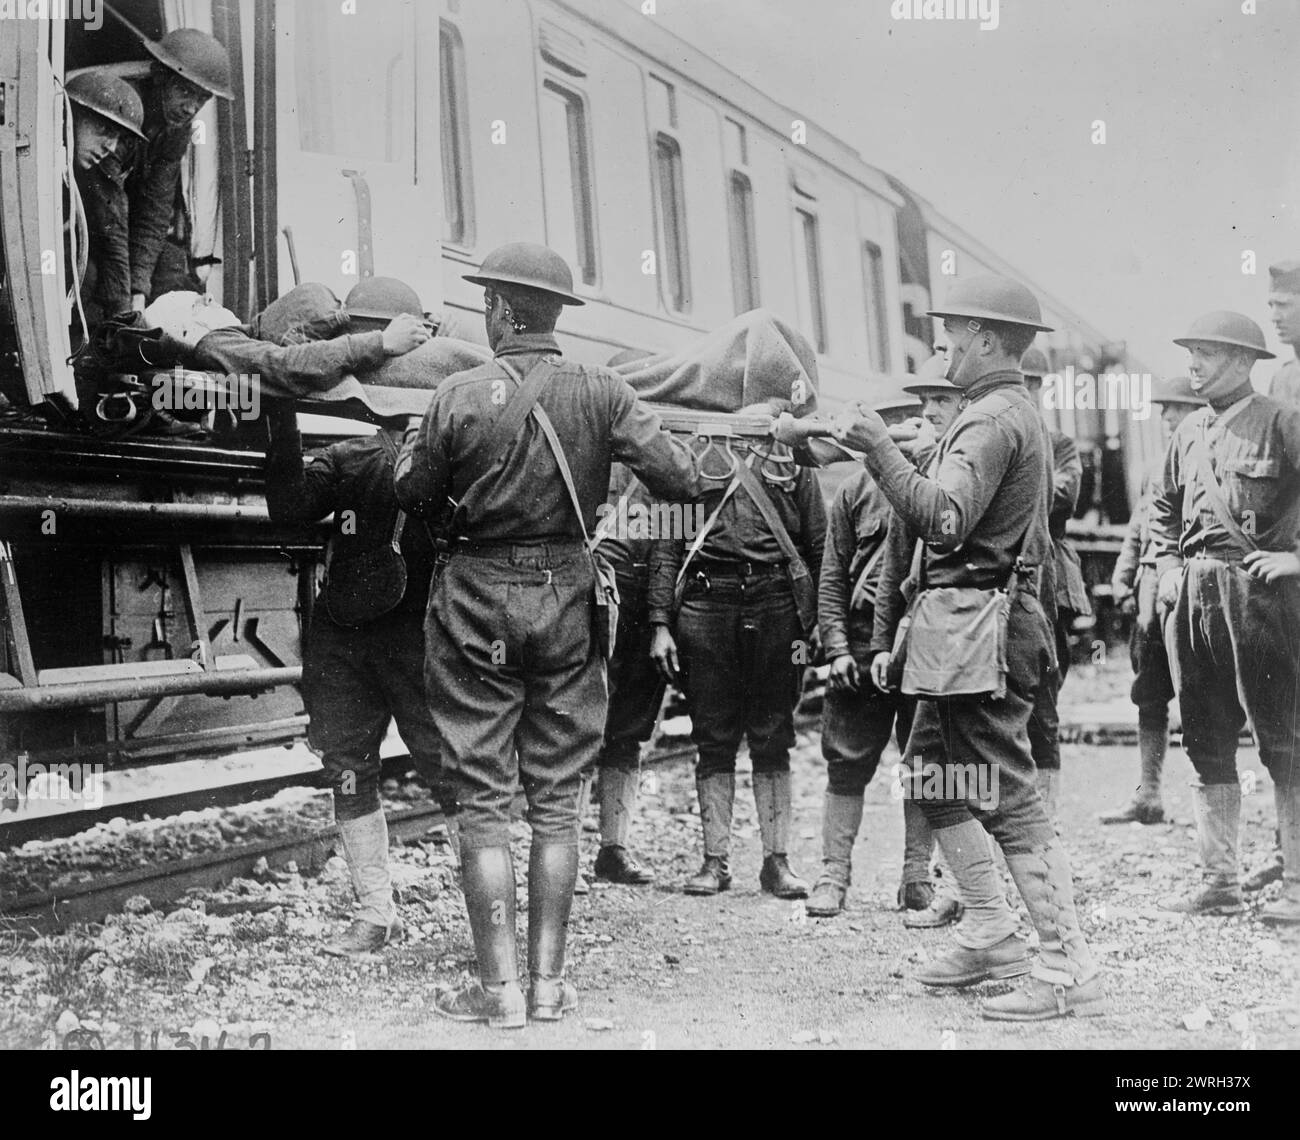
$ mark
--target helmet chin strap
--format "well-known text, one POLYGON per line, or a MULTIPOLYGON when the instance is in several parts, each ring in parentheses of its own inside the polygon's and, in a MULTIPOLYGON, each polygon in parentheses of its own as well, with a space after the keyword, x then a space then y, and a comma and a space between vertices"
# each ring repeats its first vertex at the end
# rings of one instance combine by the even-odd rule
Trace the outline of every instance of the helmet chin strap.
MULTIPOLYGON (((959 378, 964 377, 967 363, 971 357, 971 353, 969 347, 964 351, 955 371, 950 363, 945 378, 951 383, 965 391, 968 385, 959 382, 959 378)), ((973 334, 977 334, 981 331, 982 327, 979 321, 972 319, 967 322, 967 327, 973 334)))

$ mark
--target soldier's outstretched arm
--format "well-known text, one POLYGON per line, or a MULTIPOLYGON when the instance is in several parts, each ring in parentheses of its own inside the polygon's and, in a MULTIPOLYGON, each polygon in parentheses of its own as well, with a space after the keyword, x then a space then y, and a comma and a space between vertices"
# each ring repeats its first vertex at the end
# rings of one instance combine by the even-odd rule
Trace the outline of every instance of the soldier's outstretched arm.
POLYGON ((688 446, 666 431, 658 414, 637 398, 635 392, 625 381, 611 374, 610 395, 611 457, 627 465, 656 497, 670 501, 693 499, 700 493, 698 462, 688 446))
POLYGON ((132 292, 148 297, 152 289, 152 278, 173 217, 177 187, 181 177, 181 165, 189 144, 189 133, 188 128, 174 138, 169 136, 150 145, 162 147, 162 153, 141 156, 138 167, 128 180, 127 189, 130 198, 131 220, 130 252, 132 292))
POLYGON ((329 448, 313 453, 305 463, 295 409, 288 401, 273 401, 268 408, 267 421, 270 439, 266 459, 266 496, 269 515, 276 522, 318 521, 336 510, 338 474, 333 455, 329 448))
POLYGON ((966 416, 952 429, 942 462, 934 480, 921 475, 892 439, 881 417, 866 410, 853 431, 864 452, 864 463, 893 508, 933 548, 950 551, 960 547, 983 516, 1015 455, 1011 434, 994 417, 986 415, 966 416))
POLYGON ((79 183, 87 224, 95 254, 97 273, 96 296, 106 316, 128 311, 131 305, 130 244, 130 222, 128 197, 123 184, 123 175, 116 156, 110 156, 96 167, 80 176, 79 183))
POLYGON ((332 388, 347 376, 377 367, 386 359, 382 333, 377 331, 288 346, 282 346, 249 337, 237 328, 215 330, 203 338, 194 351, 195 367, 227 374, 233 373, 258 377, 263 394, 270 396, 310 396, 332 388))
POLYGON ((800 532, 797 546, 807 565, 814 582, 819 582, 826 544, 827 520, 825 505, 817 478, 810 467, 799 468, 795 495, 800 511, 800 532))
POLYGON ((1171 570, 1181 570, 1183 559, 1180 549, 1185 472, 1186 446, 1191 437, 1186 431, 1193 417, 1189 417, 1174 433, 1167 450, 1160 476, 1153 483, 1148 506, 1148 524, 1158 582, 1171 570))
POLYGON ((394 485, 398 503, 409 513, 429 520, 440 519, 451 489, 450 474, 450 459, 444 434, 447 429, 436 395, 422 420, 413 420, 408 428, 395 466, 394 485))
POLYGON ((851 561, 856 548, 856 536, 845 490, 843 486, 835 495, 829 515, 818 582, 818 615, 822 646, 828 661, 849 652, 847 621, 848 609, 853 583, 849 581, 851 561))

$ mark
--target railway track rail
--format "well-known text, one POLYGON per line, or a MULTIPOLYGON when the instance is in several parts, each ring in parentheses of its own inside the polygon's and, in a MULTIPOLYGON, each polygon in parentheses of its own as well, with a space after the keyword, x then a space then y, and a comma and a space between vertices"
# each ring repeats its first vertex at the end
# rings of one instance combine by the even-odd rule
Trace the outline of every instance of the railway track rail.
MULTIPOLYGON (((246 877, 263 858, 268 868, 279 871, 292 862, 305 874, 318 871, 337 847, 338 833, 334 824, 277 838, 250 842, 180 860, 96 877, 89 881, 57 887, 17 897, 0 908, 0 921, 18 932, 53 933, 77 923, 100 922, 134 896, 145 896, 157 907, 177 901, 192 888, 216 889, 239 877, 246 877)), ((244 802, 305 782, 301 775, 187 795, 177 795, 110 808, 111 816, 158 814, 212 805, 214 792, 226 803, 244 802)), ((444 819, 436 804, 391 811, 388 815, 390 839, 413 841, 437 831, 444 819)), ((646 751, 644 764, 654 766, 691 757, 695 750, 689 740, 673 737, 646 751)), ((50 838, 48 830, 39 837, 50 838)))

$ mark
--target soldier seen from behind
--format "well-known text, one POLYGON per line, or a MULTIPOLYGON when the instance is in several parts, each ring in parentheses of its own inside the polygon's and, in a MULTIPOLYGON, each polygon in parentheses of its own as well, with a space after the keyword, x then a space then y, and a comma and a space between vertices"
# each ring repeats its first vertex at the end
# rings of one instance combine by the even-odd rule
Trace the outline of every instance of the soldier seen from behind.
POLYGON ((484 1021, 494 1028, 521 1028, 528 1018, 556 1021, 577 1007, 577 991, 564 977, 567 928, 579 864, 579 790, 601 747, 607 719, 606 663, 611 625, 605 574, 588 545, 598 506, 607 500, 612 462, 623 462, 655 495, 675 501, 698 493, 696 463, 624 381, 607 369, 573 364, 562 357, 554 332, 562 306, 585 303, 574 294, 571 269, 554 250, 521 241, 494 250, 468 280, 484 286, 486 332, 497 359, 442 381, 420 426, 409 432, 396 477, 398 500, 415 513, 437 515, 450 496, 458 504, 450 556, 437 575, 426 617, 426 683, 459 804, 463 893, 478 960, 479 979, 437 995, 434 1011, 453 1020, 484 1021), (511 803, 522 784, 532 835, 528 873, 528 994, 521 990, 515 931, 515 875, 511 847, 511 803))

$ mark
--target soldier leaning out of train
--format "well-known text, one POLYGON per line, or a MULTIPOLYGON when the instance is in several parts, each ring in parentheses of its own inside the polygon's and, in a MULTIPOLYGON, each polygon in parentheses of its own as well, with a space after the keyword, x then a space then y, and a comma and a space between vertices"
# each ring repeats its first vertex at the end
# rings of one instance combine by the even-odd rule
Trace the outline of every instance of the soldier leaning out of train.
POLYGON ((923 544, 917 572, 919 587, 909 615, 900 687, 919 698, 904 763, 911 769, 910 793, 919 797, 966 908, 951 951, 919 970, 917 979, 930 986, 962 987, 991 979, 1032 974, 1027 989, 984 1002, 986 1018, 1032 1020, 1106 1012, 1105 987, 1078 923, 1070 865, 1038 793, 1026 730, 1038 688, 1053 657, 1052 633, 1038 594, 1036 570, 1052 557, 1048 520, 1051 500, 1051 457, 1040 413, 1025 388, 1018 362, 1037 330, 1047 330, 1036 298, 1019 283, 1000 277, 976 277, 955 283, 945 305, 930 314, 942 318, 948 343, 949 380, 964 391, 966 406, 941 442, 932 478, 921 474, 893 442, 881 417, 863 407, 840 419, 840 439, 864 453, 864 463, 896 512, 923 544), (990 853, 986 831, 997 840, 1039 938, 1039 958, 1031 964, 990 853), (968 631, 964 653, 957 652, 957 629, 968 631), (927 778, 936 766, 943 778, 927 778))
POLYGON ((663 430, 659 417, 612 371, 567 362, 553 333, 563 306, 585 303, 573 293, 572 270, 555 251, 530 243, 511 243, 490 253, 469 280, 485 287, 485 325, 496 360, 441 382, 421 424, 409 432, 395 479, 399 501, 415 512, 439 511, 450 495, 458 502, 450 556, 438 571, 426 617, 427 688, 459 802, 463 891, 479 967, 479 979, 437 995, 434 1009, 441 1016, 503 1029, 524 1027, 528 1018, 556 1021, 577 1007, 577 991, 564 977, 567 928, 579 864, 579 791, 601 748, 607 713, 606 662, 613 625, 609 566, 593 556, 588 542, 598 508, 608 496, 612 461, 624 462, 655 494, 676 500, 699 493, 698 469, 689 450, 663 430), (515 928, 516 889, 510 827, 510 808, 521 783, 532 833, 528 875, 528 995, 521 990, 515 928))
MULTIPOLYGON (((839 487, 830 507, 820 581, 818 614, 823 652, 830 665, 821 724, 821 748, 828 767, 822 829, 823 867, 806 905, 809 916, 832 917, 843 911, 851 876, 851 855, 863 817, 863 797, 893 732, 901 754, 907 747, 914 702, 889 689, 872 684, 869 673, 874 616, 892 508, 864 467, 860 468, 839 487)), ((929 869, 934 840, 918 803, 904 798, 904 860, 897 904, 906 911, 939 915, 929 869)), ((898 385, 871 405, 888 425, 904 424, 923 409, 922 397, 914 387, 898 385)), ((960 392, 949 384, 953 414, 960 392)), ((955 918, 956 906, 948 903, 945 922, 955 918)))
POLYGON ((1195 915, 1231 914, 1243 909, 1237 857, 1242 794, 1236 763, 1238 734, 1249 720, 1274 787, 1283 875, 1282 897, 1262 910, 1263 920, 1280 924, 1300 924, 1300 559, 1300 409, 1256 392, 1249 376, 1257 360, 1272 358, 1259 325, 1241 314, 1219 310, 1199 317, 1175 343, 1188 349, 1193 389, 1209 403, 1186 418, 1174 433, 1151 503, 1150 522, 1165 634, 1183 722, 1183 744, 1199 778, 1194 790, 1203 883, 1183 896, 1161 899, 1162 907, 1195 915))
MULTIPOLYGON (((325 581, 304 632, 303 694, 309 718, 308 743, 323 761, 323 778, 334 794, 334 810, 358 904, 352 924, 323 947, 328 954, 355 956, 375 951, 400 934, 388 865, 388 831, 380 800, 380 747, 393 719, 422 779, 431 786, 447 817, 455 847, 455 800, 444 785, 438 736, 424 693, 423 615, 435 556, 432 539, 424 522, 410 519, 398 507, 393 488, 394 464, 409 415, 387 420, 373 436, 345 440, 304 456, 292 403, 274 399, 269 410, 266 490, 269 513, 275 521, 315 521, 333 514, 333 531, 325 558, 325 581)), ((347 299, 358 311, 356 327, 383 323, 387 331, 362 331, 347 340, 375 341, 378 353, 359 352, 359 359, 377 361, 412 349, 429 336, 427 330, 409 318, 421 311, 412 289, 399 282, 375 278, 357 285, 347 299)), ((298 356, 338 345, 338 339, 298 345, 298 356)), ((239 341, 226 341, 222 353, 225 363, 239 357, 239 341)))
MULTIPOLYGON (((651 652, 664 679, 681 686, 689 707, 698 760, 696 778, 704 840, 704 859, 700 871, 685 884, 687 894, 711 895, 731 887, 730 844, 738 748, 746 738, 753 767, 752 782, 763 851, 760 887, 780 898, 806 898, 809 887, 790 867, 788 856, 792 819, 790 750, 794 743, 793 714, 816 637, 816 589, 825 540, 826 512, 815 474, 777 444, 771 459, 752 452, 729 477, 714 479, 700 499, 706 522, 689 544, 684 536, 658 538, 651 548, 649 618, 655 628, 651 652)), ((769 405, 742 411, 772 413, 769 405)))
MULTIPOLYGON (((1049 521, 1053 552, 1051 571, 1040 580, 1040 596, 1054 631, 1056 666, 1040 689, 1029 724, 1031 751, 1035 764, 1039 791, 1052 822, 1059 829, 1058 812, 1061 760, 1059 732, 1058 696, 1070 666, 1070 632, 1076 618, 1092 616, 1092 606, 1083 578, 1079 556, 1065 536, 1066 525, 1076 509, 1082 484, 1083 468, 1076 442, 1061 431, 1046 426, 1050 443, 1053 463, 1052 503, 1049 521)), ((1043 379, 1051 370, 1043 351, 1031 346, 1022 357, 1020 368, 1028 390, 1041 412, 1043 379)))
MULTIPOLYGON (((1138 504, 1133 511, 1112 577, 1112 594, 1122 611, 1134 618, 1130 639, 1130 658, 1134 676, 1129 696, 1138 710, 1140 783, 1131 800, 1120 809, 1100 815, 1102 824, 1137 822, 1144 825, 1163 822, 1162 775, 1169 733, 1169 704, 1175 694, 1161 623, 1157 614, 1155 565, 1149 518, 1151 495, 1164 467, 1162 458, 1144 479, 1138 504)), ((1151 401, 1161 408, 1160 415, 1166 445, 1183 420, 1206 402, 1194 391, 1189 377, 1176 377, 1156 385, 1151 401)))
POLYGON ((1275 399, 1300 407, 1300 260, 1289 260, 1270 266, 1270 290, 1268 302, 1272 323, 1282 343, 1292 349, 1293 356, 1274 373, 1270 383, 1269 395, 1275 399))

